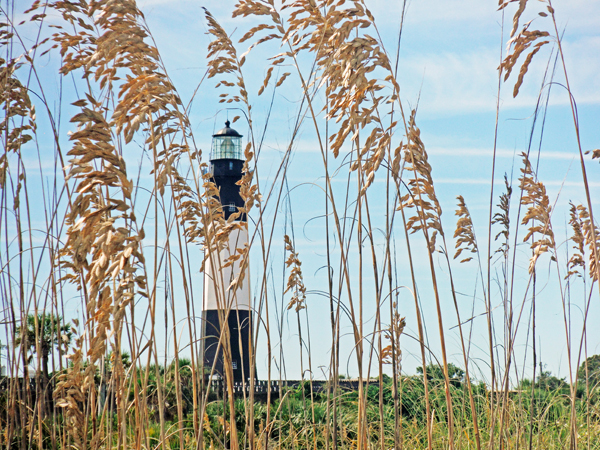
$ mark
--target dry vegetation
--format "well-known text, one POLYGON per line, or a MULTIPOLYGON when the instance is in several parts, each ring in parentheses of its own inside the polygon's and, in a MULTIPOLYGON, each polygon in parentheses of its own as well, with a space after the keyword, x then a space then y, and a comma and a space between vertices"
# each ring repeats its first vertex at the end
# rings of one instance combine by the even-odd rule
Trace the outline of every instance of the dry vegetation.
MULTIPOLYGON (((396 62, 381 41, 375 21, 364 1, 299 0, 282 4, 267 0, 239 0, 232 16, 252 16, 255 25, 236 43, 207 10, 206 18, 211 35, 207 78, 218 82, 214 95, 244 111, 249 131, 241 190, 246 206, 237 213, 252 216, 250 248, 239 248, 228 262, 205 258, 205 263, 226 266, 239 259, 248 265, 251 247, 258 280, 235 279, 232 284, 253 283, 256 339, 265 337, 269 382, 281 347, 277 321, 287 313, 297 321, 300 349, 309 345, 301 376, 315 371, 311 365, 306 279, 292 232, 281 243, 274 239, 278 213, 286 201, 286 177, 294 142, 290 141, 273 184, 264 188, 258 181, 256 159, 263 139, 254 127, 251 95, 297 81, 304 97, 292 136, 308 126, 316 135, 324 178, 324 235, 329 275, 325 296, 330 313, 319 326, 330 327, 328 388, 316 394, 308 377, 304 390, 282 392, 282 399, 254 402, 254 390, 235 400, 231 367, 225 371, 229 395, 215 402, 206 386, 200 351, 200 293, 189 260, 224 246, 240 222, 225 220, 212 181, 204 174, 208 155, 197 147, 186 106, 170 80, 141 13, 133 0, 33 3, 25 24, 14 24, 5 10, 0 35, 3 51, 0 80, 2 154, 0 160, 2 327, 10 338, 8 373, 1 391, 0 448, 254 448, 450 448, 597 448, 600 437, 596 365, 588 367, 586 329, 571 329, 566 285, 578 283, 586 299, 585 325, 597 319, 586 316, 591 302, 598 300, 600 232, 594 220, 575 105, 572 109, 586 202, 571 205, 569 259, 558 247, 552 225, 553 203, 524 152, 519 185, 499 195, 490 183, 489 233, 478 242, 464 197, 458 197, 455 249, 445 235, 432 170, 415 114, 401 101, 396 62), (570 378, 566 383, 537 370, 535 340, 532 347, 534 372, 515 389, 515 343, 518 329, 531 326, 535 337, 536 271, 541 258, 553 259, 552 273, 560 287, 553 301, 562 301, 570 378), (473 265, 486 308, 488 335, 487 383, 476 383, 469 351, 470 325, 461 315, 452 272, 461 263, 473 265), (42 87, 37 63, 47 53, 63 75, 82 80, 68 137, 42 87), (401 289, 414 300, 422 374, 408 377, 402 371, 404 313, 398 306, 397 266, 401 260, 411 277, 410 287, 401 289), (438 333, 440 353, 433 356, 426 342, 414 261, 415 252, 426 253, 438 333), (273 55, 262 86, 245 86, 244 63, 253 53, 237 54, 240 43, 281 45, 281 53, 273 55), (353 366, 360 382, 357 393, 341 391, 337 382, 347 363, 340 359, 342 317, 350 318, 353 366), (282 294, 289 307, 273 320, 270 269, 274 248, 285 250, 287 270, 282 294), (527 287, 515 287, 517 242, 531 243, 527 287), (464 372, 449 362, 445 342, 449 323, 458 325, 464 372), (385 211, 375 209, 370 193, 376 176, 385 182, 385 211), (170 354, 191 356, 161 362, 164 344, 156 336, 159 329, 172 330, 170 354), (52 34, 30 46, 20 30, 33 25, 52 34), (341 159, 349 187, 341 195, 330 183, 341 159), (494 323, 491 309, 494 304, 503 303, 505 323, 494 323), (175 300, 186 307, 183 331, 176 319, 175 300), (65 309, 65 298, 78 298, 77 317, 65 309), (396 254, 393 235, 405 240, 405 254, 396 254), (372 329, 367 329, 366 304, 376 311, 372 329), (54 179, 48 180, 41 166, 53 160, 54 179), (442 302, 452 301, 455 315, 444 316, 442 302), (491 286, 498 266, 502 275, 499 292, 491 286), (51 133, 38 133, 38 120, 48 121, 51 133), (532 323, 521 320, 524 308, 532 311, 532 323), (61 17, 47 29, 47 17, 61 17), (38 168, 29 163, 37 150, 38 168), (368 272, 375 285, 362 282, 368 272)), ((499 75, 519 92, 532 59, 544 45, 555 45, 568 89, 568 74, 551 0, 528 6, 543 19, 523 24, 526 0, 498 5, 514 13, 509 52, 499 66, 499 75)), ((207 80, 199 89, 214 89, 207 80)))

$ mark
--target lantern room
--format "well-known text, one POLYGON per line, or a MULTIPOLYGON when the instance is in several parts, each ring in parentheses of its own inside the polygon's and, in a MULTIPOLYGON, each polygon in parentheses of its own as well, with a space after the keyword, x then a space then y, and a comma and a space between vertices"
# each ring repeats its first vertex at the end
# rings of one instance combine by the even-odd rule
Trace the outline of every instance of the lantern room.
POLYGON ((230 127, 230 122, 226 120, 225 124, 226 126, 213 135, 212 147, 210 157, 211 161, 223 159, 227 159, 244 160, 244 158, 241 146, 241 140, 242 136, 234 129, 230 127))

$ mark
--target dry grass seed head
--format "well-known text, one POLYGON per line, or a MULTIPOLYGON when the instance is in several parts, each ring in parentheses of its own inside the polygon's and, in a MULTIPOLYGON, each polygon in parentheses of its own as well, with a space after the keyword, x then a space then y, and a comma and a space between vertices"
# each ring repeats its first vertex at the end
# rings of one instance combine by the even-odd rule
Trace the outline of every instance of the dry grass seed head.
POLYGON ((65 421, 66 427, 72 440, 71 444, 75 449, 82 450, 86 447, 84 444, 87 433, 85 429, 85 419, 84 412, 80 409, 80 405, 85 401, 86 393, 90 386, 90 378, 86 376, 83 360, 83 354, 82 350, 84 337, 80 336, 74 340, 74 351, 69 357, 71 363, 68 372, 63 374, 58 375, 58 382, 55 390, 53 394, 56 401, 56 406, 63 409, 65 417, 65 421))
POLYGON ((571 225, 573 232, 571 239, 575 245, 572 247, 575 251, 573 255, 569 258, 568 265, 568 272, 564 279, 567 279, 574 275, 581 277, 582 275, 578 269, 581 268, 585 273, 585 250, 586 240, 583 232, 584 226, 582 218, 580 216, 578 207, 571 202, 570 203, 570 217, 569 224, 571 225))
POLYGON ((305 303, 306 297, 306 289, 304 285, 301 267, 302 264, 289 236, 285 234, 284 238, 285 244, 285 249, 289 254, 286 260, 286 266, 291 269, 288 279, 285 293, 292 291, 292 296, 287 309, 295 308, 295 311, 298 312, 306 307, 305 303))
POLYGON ((582 205, 578 205, 576 209, 578 216, 578 220, 585 239, 585 243, 588 247, 589 251, 589 276, 594 281, 598 281, 600 267, 600 263, 597 258, 597 255, 600 250, 600 230, 597 225, 592 223, 589 213, 586 207, 582 205), (594 234, 596 238, 594 242, 594 234))
POLYGON ((506 173, 504 176, 504 181, 506 190, 500 197, 500 202, 497 206, 500 208, 500 212, 495 213, 492 219, 492 224, 502 224, 502 230, 495 237, 496 241, 501 235, 505 238, 500 247, 494 253, 502 253, 504 257, 508 257, 510 226, 510 201, 512 193, 512 188, 508 181, 506 173))
MULTIPOLYGON (((82 2, 74 8, 58 2, 53 6, 87 30, 85 23, 91 23, 104 32, 98 39, 81 31, 77 36, 87 38, 86 45, 81 46, 81 40, 64 32, 55 34, 55 39, 65 57, 63 74, 83 67, 85 77, 99 83, 100 89, 111 91, 121 79, 118 74, 125 72, 125 81, 121 83, 116 106, 109 122, 110 110, 90 95, 74 104, 81 109, 72 119, 78 128, 71 136, 73 146, 69 153, 68 179, 75 183, 76 197, 67 218, 67 242, 60 252, 61 262, 68 274, 67 281, 82 280, 86 285, 87 328, 89 341, 88 364, 85 369, 81 368, 83 337, 79 339, 72 357, 74 362, 57 391, 60 405, 68 409, 67 414, 74 421, 81 422, 78 397, 85 396, 91 390, 97 362, 107 351, 110 334, 119 329, 127 307, 136 296, 148 297, 141 244, 143 229, 136 233, 135 216, 131 210, 132 182, 128 179, 125 162, 113 142, 113 136, 122 136, 127 143, 142 124, 149 124, 151 129, 149 145, 154 147, 163 142, 172 142, 176 127, 170 124, 182 123, 176 107, 181 104, 165 76, 158 72, 157 51, 143 41, 148 36, 139 22, 141 15, 134 2, 126 1, 119 4, 112 2, 86 4, 82 2), (117 45, 118 42, 128 42, 129 46, 117 45)), ((176 175, 176 156, 188 150, 186 146, 171 146, 171 155, 159 159, 154 169, 162 192, 169 176, 176 175)), ((83 429, 83 423, 70 430, 76 445, 83 445, 76 428, 83 429)), ((97 446, 99 442, 96 438, 90 445, 97 446)), ((189 192, 182 188, 181 197, 189 192)), ((114 375, 119 377, 119 369, 114 375)))
MULTIPOLYGON (((508 79, 520 56, 530 48, 534 42, 536 42, 531 51, 529 52, 521 66, 518 77, 513 90, 513 97, 517 96, 525 76, 534 57, 545 44, 550 42, 547 40, 540 40, 551 35, 546 31, 535 30, 533 31, 528 31, 532 21, 526 23, 517 36, 516 32, 519 26, 519 22, 527 4, 527 0, 519 0, 519 6, 513 17, 513 26, 508 43, 507 55, 499 67, 499 70, 505 70, 504 82, 508 79)), ((501 0, 499 9, 503 9, 514 0, 504 2, 501 0)), ((545 17, 547 13, 541 12, 540 16, 545 17)))
POLYGON ((382 349, 380 356, 384 364, 392 364, 396 361, 396 369, 399 370, 401 365, 402 354, 400 344, 400 339, 406 325, 405 318, 400 316, 397 310, 397 305, 394 301, 393 308, 393 315, 392 320, 388 328, 383 331, 384 336, 390 343, 382 349))
MULTIPOLYGON (((9 166, 9 153, 19 154, 23 145, 32 140, 36 130, 35 109, 30 99, 27 89, 14 74, 22 64, 18 63, 16 59, 6 60, 0 57, 0 107, 5 114, 0 122, 0 135, 3 136, 2 142, 4 150, 0 156, 0 189, 4 190, 7 179, 7 173, 9 166)), ((22 179, 17 179, 16 194, 14 198, 14 210, 19 208, 19 195, 22 179)), ((0 43, 9 40, 12 34, 7 32, 4 28, 0 28, 0 43)))
POLYGON ((221 85, 232 86, 237 86, 238 90, 238 94, 229 98, 229 93, 221 93, 219 103, 243 102, 248 110, 251 108, 241 69, 245 61, 245 56, 238 59, 237 52, 230 38, 221 26, 205 7, 204 9, 209 31, 216 38, 209 44, 207 57, 208 61, 208 78, 212 78, 218 75, 236 74, 235 83, 220 81, 217 87, 221 85))
POLYGON ((533 273, 537 259, 544 253, 550 251, 554 252, 556 247, 551 224, 551 208, 549 199, 544 185, 536 179, 529 160, 526 153, 522 153, 524 166, 521 170, 520 187, 522 191, 521 204, 528 207, 526 212, 522 220, 522 225, 527 225, 531 224, 523 241, 524 243, 536 234, 539 234, 532 241, 531 247, 533 251, 533 255, 530 260, 529 273, 533 273))
MULTIPOLYGON (((458 238, 455 247, 457 250, 454 256, 455 260, 464 251, 468 251, 471 253, 477 253, 477 243, 475 237, 472 220, 468 209, 462 196, 458 196, 458 208, 455 213, 459 218, 457 222, 457 226, 454 234, 454 238, 458 238)), ((472 260, 472 257, 466 257, 459 262, 463 263, 472 260)))
POLYGON ((404 147, 405 170, 413 172, 414 176, 408 181, 409 192, 401 197, 401 202, 399 208, 416 208, 417 215, 409 217, 406 224, 407 230, 414 233, 425 228, 426 234, 429 238, 428 246, 430 253, 435 250, 437 232, 443 236, 443 230, 441 224, 441 218, 442 210, 436 195, 431 174, 432 169, 428 161, 428 156, 420 136, 420 131, 415 122, 416 111, 413 109, 409 122, 408 142, 404 147))
MULTIPOLYGON (((298 1, 283 5, 282 9, 291 10, 287 30, 283 20, 272 2, 245 0, 238 3, 234 16, 270 16, 274 28, 284 35, 271 34, 260 39, 253 46, 270 39, 281 38, 282 43, 290 45, 290 51, 272 57, 272 65, 277 65, 305 49, 317 54, 317 62, 320 72, 317 78, 322 85, 327 82, 326 93, 329 107, 328 118, 342 124, 330 138, 332 152, 336 158, 349 136, 354 141, 358 138, 360 130, 367 128, 368 136, 361 145, 356 163, 352 165, 351 170, 361 168, 364 178, 361 195, 365 194, 384 158, 390 144, 396 122, 386 126, 382 125, 378 110, 379 105, 389 100, 390 96, 384 97, 378 93, 383 87, 372 74, 376 69, 383 68, 391 73, 391 66, 387 57, 376 39, 364 33, 363 29, 372 27, 373 16, 361 1, 350 2, 350 7, 344 8, 345 3, 325 1, 318 5, 313 1, 298 1), (328 9, 326 18, 322 13, 320 5, 328 9)), ((246 40, 259 32, 273 27, 253 27, 241 40, 246 40)), ((271 75, 271 66, 259 92, 264 92, 271 75)), ((279 86, 289 74, 284 72, 275 86, 279 86)))
MULTIPOLYGON (((82 105, 82 111, 71 120, 78 124, 78 130, 70 136, 74 142, 73 149, 67 154, 72 157, 70 161, 69 179, 75 180, 77 197, 67 217, 67 240, 60 252, 61 263, 72 276, 67 280, 79 280, 80 273, 87 287, 87 309, 89 341, 88 364, 83 375, 86 380, 94 377, 97 361, 107 352, 108 332, 117 328, 123 319, 125 307, 132 301, 136 292, 145 294, 146 286, 145 277, 136 273, 145 262, 139 246, 144 233, 134 234, 132 224, 136 221, 127 202, 130 198, 131 191, 124 163, 111 142, 110 126, 99 111, 89 109, 82 105), (100 166, 103 170, 95 170, 94 165, 100 166)), ((76 382, 80 375, 75 366, 67 373, 66 384, 76 382)), ((94 387, 88 383, 80 386, 82 396, 94 387)), ((58 403, 73 408, 73 404, 68 398, 58 403)), ((75 349, 75 359, 82 350, 81 346, 75 349)), ((74 413, 74 417, 78 417, 80 412, 74 413)))

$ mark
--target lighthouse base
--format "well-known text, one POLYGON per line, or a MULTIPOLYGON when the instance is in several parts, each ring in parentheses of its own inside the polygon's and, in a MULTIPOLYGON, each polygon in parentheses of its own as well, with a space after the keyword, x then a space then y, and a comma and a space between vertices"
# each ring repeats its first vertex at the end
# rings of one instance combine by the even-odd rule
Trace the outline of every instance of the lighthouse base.
POLYGON ((252 312, 248 310, 231 310, 228 315, 226 311, 212 310, 206 310, 202 312, 203 332, 203 359, 205 371, 210 374, 214 365, 214 373, 224 377, 223 347, 226 342, 222 342, 219 348, 219 342, 221 334, 221 320, 227 323, 230 336, 229 340, 231 352, 231 363, 233 370, 234 381, 245 381, 254 376, 250 371, 250 350, 253 344, 251 340, 252 332, 252 312))

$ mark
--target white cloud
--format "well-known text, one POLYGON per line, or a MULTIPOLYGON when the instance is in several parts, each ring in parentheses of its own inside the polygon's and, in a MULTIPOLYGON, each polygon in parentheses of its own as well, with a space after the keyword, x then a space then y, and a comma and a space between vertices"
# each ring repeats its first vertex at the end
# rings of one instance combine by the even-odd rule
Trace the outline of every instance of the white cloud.
MULTIPOLYGON (((471 156, 489 158, 493 157, 493 149, 489 148, 453 148, 433 147, 427 150, 429 155, 467 156, 471 156)), ((580 156, 577 154, 566 152, 550 152, 546 151, 541 156, 545 161, 546 159, 572 161, 580 156)), ((513 159, 519 157, 520 152, 515 152, 514 150, 502 149, 496 149, 496 157, 513 159)))
MULTIPOLYGON (((450 27, 455 27, 460 24, 468 23, 472 29, 489 27, 490 23, 500 23, 503 14, 497 10, 498 3, 493 1, 469 0, 419 0, 417 1, 407 1, 407 15, 406 20, 420 25, 425 24, 432 24, 450 27)), ((579 32, 591 32, 595 34, 600 26, 600 2, 585 0, 554 0, 553 5, 559 29, 567 25, 567 31, 572 30, 579 32)), ((398 23, 402 8, 402 1, 391 2, 387 0, 367 0, 367 4, 375 16, 378 23, 398 23)), ((534 18, 538 11, 545 11, 545 6, 541 3, 530 1, 523 17, 534 18)), ((505 21, 507 28, 512 22, 512 16, 516 9, 516 5, 511 5, 505 9, 505 21)))
MULTIPOLYGON (((496 107, 499 57, 498 50, 490 47, 482 47, 475 49, 458 49, 454 52, 409 54, 401 59, 401 71, 400 79, 403 90, 402 98, 414 104, 420 95, 419 110, 426 114, 449 114, 484 111, 494 111, 496 107)), ((600 37, 583 37, 565 44, 566 63, 572 91, 578 104, 600 104, 600 81, 597 76, 600 71, 600 37)), ((551 48, 548 44, 546 53, 540 52, 532 63, 517 97, 513 98, 512 93, 520 65, 514 70, 507 82, 503 82, 501 88, 501 110, 535 106, 551 48)), ((569 98, 564 89, 556 84, 551 93, 549 105, 569 105, 569 98)), ((564 76, 560 64, 554 77, 556 81, 564 84, 564 76)))
MULTIPOLYGON (((456 157, 463 156, 469 156, 487 158, 493 157, 493 148, 450 147, 432 146, 428 146, 427 151, 430 156, 452 156, 456 157)), ((320 156, 320 149, 317 141, 300 140, 295 143, 293 153, 313 153, 320 156)), ((577 153, 554 151, 543 151, 542 158, 545 159, 571 161, 580 157, 577 153)), ((509 149, 500 148, 496 150, 496 158, 518 159, 521 152, 509 149)), ((263 144, 263 149, 273 152, 278 152, 283 155, 286 149, 280 145, 267 142, 263 144)))
MULTIPOLYGON (((433 179, 435 184, 467 185, 483 185, 490 186, 490 179, 472 178, 440 178, 438 179, 433 179)), ((578 187, 580 188, 584 186, 583 182, 556 180, 543 180, 543 184, 546 186, 559 187, 578 187)), ((592 182, 588 182, 589 187, 600 187, 600 182, 590 181, 592 182)), ((504 185, 504 179, 496 179, 494 182, 495 185, 504 185)))
MULTIPOLYGON (((495 110, 496 103, 500 46, 500 26, 501 14, 497 10, 497 2, 476 0, 421 0, 408 2, 399 72, 403 100, 414 106, 420 96, 420 111, 427 115, 451 115, 495 110)), ((176 71, 169 71, 179 82, 189 78, 200 79, 206 65, 204 58, 210 37, 206 35, 206 25, 202 5, 188 0, 141 0, 139 4, 149 23, 161 53, 176 71)), ((597 30, 600 26, 600 3, 587 0, 556 0, 554 5, 560 27, 566 26, 564 48, 572 89, 578 104, 600 104, 600 79, 596 76, 600 71, 600 40, 597 36, 597 30)), ((532 107, 536 102, 543 74, 552 44, 536 56, 517 98, 512 99, 512 90, 518 74, 518 66, 508 82, 502 84, 501 107, 505 109, 532 107)), ((389 51, 394 48, 402 5, 402 1, 366 0, 372 10, 389 51)), ((256 24, 257 18, 231 18, 236 1, 224 1, 205 5, 228 31, 238 36, 251 24, 256 24)), ((569 99, 563 89, 557 87, 552 90, 551 105, 568 105, 569 99)), ((537 17, 535 12, 544 6, 538 2, 530 2, 523 18, 537 17)), ((509 28, 514 8, 512 4, 507 10, 508 16, 505 20, 505 34, 509 28)), ((539 18, 539 26, 551 26, 547 19, 539 18)), ((557 81, 563 82, 562 71, 557 71, 557 81)), ((246 50, 242 44, 239 51, 246 50)))

